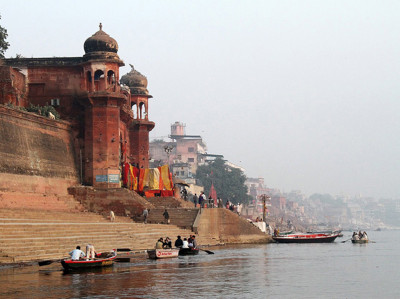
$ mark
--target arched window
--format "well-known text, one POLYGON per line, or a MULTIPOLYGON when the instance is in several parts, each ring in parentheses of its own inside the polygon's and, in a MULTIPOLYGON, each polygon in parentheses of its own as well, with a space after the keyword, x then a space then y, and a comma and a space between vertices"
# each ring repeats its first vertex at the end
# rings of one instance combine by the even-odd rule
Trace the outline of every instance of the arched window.
POLYGON ((145 103, 141 102, 139 105, 139 119, 141 119, 145 118, 147 113, 146 110, 145 103))
POLYGON ((97 81, 101 79, 102 78, 104 78, 104 72, 102 70, 98 70, 95 72, 94 79, 96 81, 97 81))
POLYGON ((132 103, 133 118, 136 119, 137 119, 138 115, 136 114, 138 114, 137 107, 136 103, 132 103))
POLYGON ((116 81, 115 77, 115 73, 111 70, 110 69, 107 73, 107 81, 109 85, 114 85, 116 81))
POLYGON ((94 75, 94 77, 95 91, 104 90, 105 90, 104 73, 103 71, 99 70, 97 70, 94 75))

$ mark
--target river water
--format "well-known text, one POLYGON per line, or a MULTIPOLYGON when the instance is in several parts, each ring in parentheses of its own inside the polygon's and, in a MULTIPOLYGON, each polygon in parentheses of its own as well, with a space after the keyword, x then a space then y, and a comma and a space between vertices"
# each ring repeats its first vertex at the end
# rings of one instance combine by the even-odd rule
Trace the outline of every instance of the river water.
POLYGON ((30 267, 0 270, 0 298, 195 298, 278 298, 400 298, 400 231, 369 232, 369 238, 377 243, 361 244, 353 244, 349 241, 342 243, 352 235, 348 231, 343 238, 337 239, 334 243, 320 244, 275 244, 253 245, 212 248, 213 255, 202 252, 197 256, 153 261, 140 256, 130 263, 117 263, 112 267, 89 272, 72 274, 63 272, 60 264, 38 267, 30 267))

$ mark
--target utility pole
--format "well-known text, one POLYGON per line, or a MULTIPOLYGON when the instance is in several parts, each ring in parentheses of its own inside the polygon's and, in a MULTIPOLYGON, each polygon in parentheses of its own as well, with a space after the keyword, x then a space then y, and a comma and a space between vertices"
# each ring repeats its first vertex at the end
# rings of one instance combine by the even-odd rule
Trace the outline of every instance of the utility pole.
POLYGON ((266 216, 266 202, 269 201, 270 201, 271 197, 265 194, 264 194, 260 196, 262 197, 261 198, 263 202, 263 221, 266 222, 265 220, 266 216))

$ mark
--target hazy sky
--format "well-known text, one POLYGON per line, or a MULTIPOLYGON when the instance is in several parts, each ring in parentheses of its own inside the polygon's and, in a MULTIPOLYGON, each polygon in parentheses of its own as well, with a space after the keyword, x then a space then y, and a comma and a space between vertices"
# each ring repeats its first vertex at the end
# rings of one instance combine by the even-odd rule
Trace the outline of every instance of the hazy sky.
POLYGON ((149 118, 157 124, 151 134, 152 138, 169 135, 171 122, 182 121, 187 125, 186 134, 201 134, 207 144, 209 153, 222 154, 230 161, 245 168, 248 177, 264 177, 267 186, 285 191, 300 190, 307 194, 326 193, 400 198, 400 89, 400 1, 232 1, 99 1, 35 1, 0 1, 1 25, 8 30, 10 47, 5 57, 21 54, 25 57, 83 56, 83 42, 98 30, 99 21, 103 23, 103 29, 119 43, 119 56, 127 65, 120 70, 121 75, 128 73, 130 63, 149 79, 149 92, 155 97, 150 100, 149 118))

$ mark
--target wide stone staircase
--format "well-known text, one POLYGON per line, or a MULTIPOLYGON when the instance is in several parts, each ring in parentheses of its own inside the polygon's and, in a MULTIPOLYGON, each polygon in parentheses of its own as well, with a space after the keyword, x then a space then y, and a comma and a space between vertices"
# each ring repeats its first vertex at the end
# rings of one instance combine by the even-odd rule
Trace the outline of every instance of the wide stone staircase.
POLYGON ((167 224, 163 215, 165 210, 167 210, 169 215, 170 224, 178 226, 182 228, 192 229, 195 220, 200 210, 196 208, 174 208, 169 209, 161 208, 150 209, 147 222, 157 224, 167 224))
MULTIPOLYGON (((111 222, 102 215, 87 212, 81 213, 29 210, 25 209, 0 209, 0 263, 11 263, 38 260, 57 259, 65 257, 79 244, 83 249, 89 243, 93 244, 98 252, 121 248, 128 248, 134 251, 138 251, 153 248, 158 238, 169 236, 173 241, 178 235, 189 236, 193 232, 188 229, 183 229, 175 225, 133 223, 130 218, 117 216, 115 222, 111 222)), ((199 238, 199 244, 206 244, 199 238)))
POLYGON ((59 211, 80 212, 85 210, 84 206, 83 206, 77 201, 76 201, 72 195, 65 194, 37 193, 31 193, 14 191, 12 192, 6 192, 0 191, 0 209, 29 209, 42 210, 59 211))

